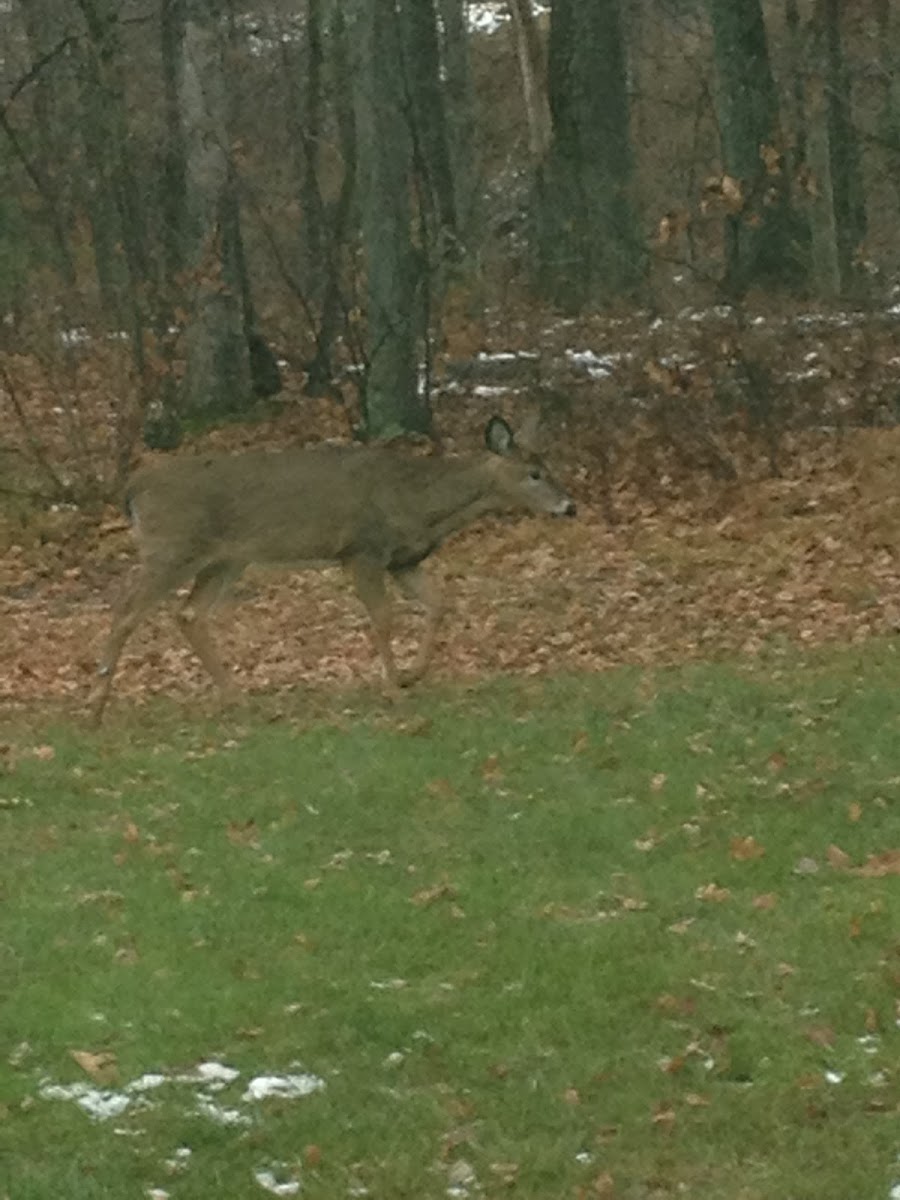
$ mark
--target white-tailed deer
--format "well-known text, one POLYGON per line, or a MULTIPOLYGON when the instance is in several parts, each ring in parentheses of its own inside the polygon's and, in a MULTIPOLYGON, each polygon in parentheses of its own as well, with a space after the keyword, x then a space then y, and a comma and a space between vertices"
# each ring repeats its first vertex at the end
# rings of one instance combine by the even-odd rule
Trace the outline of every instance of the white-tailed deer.
POLYGON ((392 689, 416 680, 430 659, 441 614, 440 600, 420 565, 450 535, 487 513, 514 510, 553 515, 575 515, 574 501, 545 471, 532 446, 518 446, 506 421, 493 416, 484 431, 489 454, 461 457, 416 457, 385 448, 324 445, 278 452, 252 451, 235 455, 184 457, 137 470, 127 489, 127 506, 141 558, 138 576, 118 607, 99 670, 102 679, 91 707, 95 722, 101 719, 122 649, 137 626, 167 594, 192 581, 190 593, 176 616, 184 636, 219 687, 228 694, 235 688, 211 643, 206 618, 224 590, 252 563, 309 568, 336 563, 346 567, 371 620, 373 639, 392 689), (426 609, 426 628, 412 669, 402 677, 396 668, 391 646, 391 618, 386 577, 426 609))

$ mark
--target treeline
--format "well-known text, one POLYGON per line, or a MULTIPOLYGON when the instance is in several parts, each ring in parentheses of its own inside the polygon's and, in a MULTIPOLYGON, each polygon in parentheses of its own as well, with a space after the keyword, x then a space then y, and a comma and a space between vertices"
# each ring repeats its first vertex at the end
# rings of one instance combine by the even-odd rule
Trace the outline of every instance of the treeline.
POLYGON ((212 421, 280 391, 283 353, 304 370, 309 392, 325 390, 352 364, 365 436, 430 431, 429 380, 449 296, 476 310, 513 293, 576 314, 616 305, 660 305, 673 273, 708 296, 735 305, 776 294, 859 302, 898 267, 894 211, 900 198, 900 101, 893 67, 900 15, 889 0, 554 0, 547 11, 522 0, 492 6, 500 29, 483 33, 465 0, 265 0, 249 14, 227 0, 13 0, 0 11, 3 80, 0 95, 0 351, 47 355, 65 329, 128 336, 131 387, 118 415, 117 460, 124 471, 138 436, 156 445, 176 444, 185 421, 212 421))

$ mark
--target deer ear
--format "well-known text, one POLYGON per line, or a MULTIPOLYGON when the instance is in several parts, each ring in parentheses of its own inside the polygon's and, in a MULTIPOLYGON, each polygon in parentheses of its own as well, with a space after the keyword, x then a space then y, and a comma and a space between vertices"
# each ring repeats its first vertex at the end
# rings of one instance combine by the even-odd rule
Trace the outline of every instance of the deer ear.
POLYGON ((517 446, 522 450, 532 454, 539 454, 541 447, 541 430, 542 420, 540 410, 535 407, 528 412, 516 432, 515 438, 517 446))
POLYGON ((493 416, 488 423, 485 430, 485 442, 489 450, 500 455, 510 455, 514 445, 514 436, 512 430, 505 420, 498 416, 493 416))

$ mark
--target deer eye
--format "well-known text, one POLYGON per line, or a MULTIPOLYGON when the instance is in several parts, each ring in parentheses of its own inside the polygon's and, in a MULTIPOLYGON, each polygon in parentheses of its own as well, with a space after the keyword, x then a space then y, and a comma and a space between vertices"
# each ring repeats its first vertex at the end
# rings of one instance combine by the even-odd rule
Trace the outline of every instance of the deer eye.
POLYGON ((528 474, 530 479, 537 480, 541 478, 541 471, 539 467, 533 466, 535 467, 530 468, 528 474))

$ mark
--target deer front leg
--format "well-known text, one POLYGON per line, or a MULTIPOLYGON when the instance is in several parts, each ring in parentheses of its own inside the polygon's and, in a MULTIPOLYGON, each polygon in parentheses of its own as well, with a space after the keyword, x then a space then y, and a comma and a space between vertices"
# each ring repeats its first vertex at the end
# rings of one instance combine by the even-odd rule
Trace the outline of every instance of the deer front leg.
POLYGON ((420 566, 416 566, 392 572, 393 578, 403 593, 411 600, 418 603, 424 608, 426 623, 419 649, 409 670, 402 673, 401 682, 404 687, 418 681, 424 673, 432 657, 438 631, 445 611, 439 588, 420 566))
POLYGON ((391 608, 385 585, 385 570, 380 564, 365 560, 353 560, 350 565, 350 571, 356 592, 367 610, 371 623, 372 640, 382 661, 389 691, 396 692, 402 685, 397 671, 391 643, 391 608))

